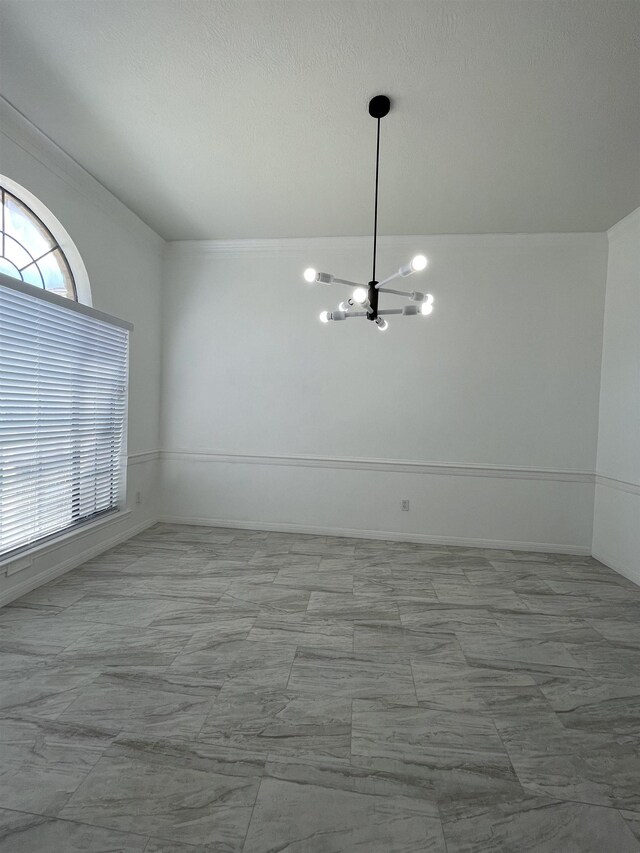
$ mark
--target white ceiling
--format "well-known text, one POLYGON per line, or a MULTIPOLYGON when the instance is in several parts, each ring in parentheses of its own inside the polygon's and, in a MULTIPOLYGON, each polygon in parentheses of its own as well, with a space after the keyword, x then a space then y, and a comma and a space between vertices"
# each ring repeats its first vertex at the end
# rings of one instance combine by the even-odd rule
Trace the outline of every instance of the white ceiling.
POLYGON ((0 89, 5 97, 166 239, 359 235, 371 233, 375 121, 367 115, 368 97, 383 91, 394 99, 394 108, 382 127, 380 233, 392 234, 574 231, 603 231, 640 204, 640 2, 636 0, 514 0, 334 2, 208 2, 204 0, 31 0, 0 0, 0 89))

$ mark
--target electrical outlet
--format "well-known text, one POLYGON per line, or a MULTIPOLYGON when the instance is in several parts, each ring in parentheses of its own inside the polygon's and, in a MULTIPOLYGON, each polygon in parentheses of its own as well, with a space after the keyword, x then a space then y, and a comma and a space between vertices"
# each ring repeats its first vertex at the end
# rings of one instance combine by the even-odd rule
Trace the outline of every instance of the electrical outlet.
POLYGON ((410 507, 410 502, 408 499, 405 499, 401 500, 401 510, 404 511, 409 511, 410 507))
POLYGON ((138 506, 142 503, 142 495, 140 491, 137 491, 135 497, 135 501, 138 506))

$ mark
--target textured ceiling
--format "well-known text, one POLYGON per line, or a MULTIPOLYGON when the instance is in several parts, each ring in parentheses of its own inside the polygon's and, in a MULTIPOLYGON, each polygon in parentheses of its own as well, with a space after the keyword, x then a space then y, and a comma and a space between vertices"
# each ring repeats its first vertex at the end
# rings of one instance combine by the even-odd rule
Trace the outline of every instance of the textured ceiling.
POLYGON ((0 0, 0 86, 1 94, 166 239, 355 235, 370 234, 375 124, 365 110, 370 96, 384 91, 394 99, 394 108, 382 127, 380 232, 390 234, 573 231, 604 231, 640 204, 640 2, 636 0, 523 0, 452 2, 344 2, 215 2, 184 0, 75 0, 0 0))

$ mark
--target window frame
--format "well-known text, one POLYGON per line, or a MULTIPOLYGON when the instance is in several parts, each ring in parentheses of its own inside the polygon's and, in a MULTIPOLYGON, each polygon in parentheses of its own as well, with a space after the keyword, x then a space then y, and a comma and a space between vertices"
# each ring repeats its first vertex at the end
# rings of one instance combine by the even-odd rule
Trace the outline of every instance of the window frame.
MULTIPOLYGON (((75 300, 67 297, 65 301, 78 303, 92 307, 92 297, 88 274, 80 253, 68 232, 47 206, 42 201, 23 186, 0 172, 0 187, 8 193, 29 210, 36 220, 40 222, 49 233, 64 257, 72 277, 75 291, 75 300)), ((4 234, 4 222, 0 228, 4 234)))
MULTIPOLYGON (((102 512, 77 521, 47 535, 4 552, 0 554, 0 566, 5 566, 24 559, 28 554, 37 552, 53 545, 59 540, 68 538, 88 527, 99 525, 121 515, 126 509, 127 464, 128 446, 129 378, 130 367, 128 356, 125 377, 125 407, 122 440, 119 456, 119 492, 115 506, 102 512)), ((129 353, 130 351, 130 337, 134 327, 132 323, 97 310, 92 307, 4 274, 0 272, 0 283, 4 287, 52 304, 67 311, 71 311, 126 330, 129 335, 129 353)))

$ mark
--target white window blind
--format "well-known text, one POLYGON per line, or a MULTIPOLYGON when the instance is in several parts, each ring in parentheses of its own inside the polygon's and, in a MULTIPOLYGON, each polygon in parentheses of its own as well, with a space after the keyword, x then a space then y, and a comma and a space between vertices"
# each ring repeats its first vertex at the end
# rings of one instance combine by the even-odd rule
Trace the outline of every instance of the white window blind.
POLYGON ((121 495, 121 474, 125 452, 128 364, 128 341, 130 325, 61 297, 0 275, 0 556, 6 554, 117 508, 121 495))

